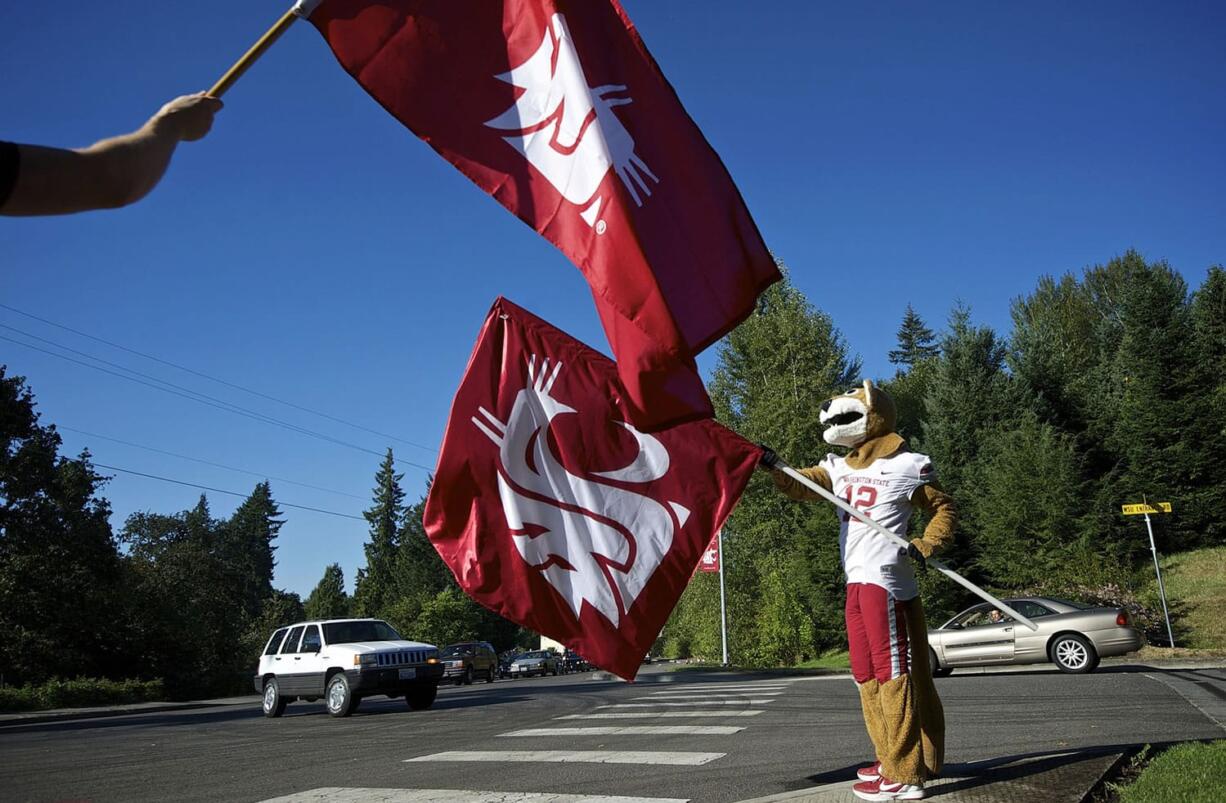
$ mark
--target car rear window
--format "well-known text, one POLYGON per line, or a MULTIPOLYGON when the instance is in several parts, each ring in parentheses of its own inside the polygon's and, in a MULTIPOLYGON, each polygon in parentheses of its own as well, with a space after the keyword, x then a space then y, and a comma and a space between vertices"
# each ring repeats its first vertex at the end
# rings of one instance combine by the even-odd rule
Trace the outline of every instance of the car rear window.
POLYGON ((1071 601, 1060 598, 1052 598, 1055 602, 1077 610, 1088 610, 1096 606, 1071 601))
POLYGON ((386 622, 376 620, 372 621, 354 621, 327 623, 323 625, 325 638, 328 644, 339 644, 378 641, 388 641, 401 640, 401 636, 386 622))
POLYGON ((284 642, 281 649, 281 654, 287 654, 296 652, 299 641, 304 627, 299 626, 293 628, 289 633, 284 642))
POLYGON ((287 631, 287 628, 282 628, 274 633, 270 639, 263 654, 266 655, 275 655, 287 631))

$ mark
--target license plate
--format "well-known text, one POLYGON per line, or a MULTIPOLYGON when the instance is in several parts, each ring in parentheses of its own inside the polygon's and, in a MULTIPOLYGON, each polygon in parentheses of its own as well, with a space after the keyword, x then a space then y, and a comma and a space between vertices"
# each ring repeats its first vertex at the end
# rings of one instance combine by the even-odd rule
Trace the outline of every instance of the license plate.
POLYGON ((398 674, 400 680, 408 680, 416 678, 416 668, 400 668, 398 674))

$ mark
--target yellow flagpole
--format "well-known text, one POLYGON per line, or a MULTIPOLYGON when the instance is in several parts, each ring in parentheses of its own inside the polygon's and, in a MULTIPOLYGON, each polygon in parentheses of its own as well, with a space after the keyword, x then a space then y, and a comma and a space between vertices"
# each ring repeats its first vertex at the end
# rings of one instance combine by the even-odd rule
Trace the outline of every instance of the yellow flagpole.
POLYGON ((292 25, 299 15, 299 4, 294 5, 266 32, 260 38, 207 92, 208 96, 220 98, 271 45, 292 25))

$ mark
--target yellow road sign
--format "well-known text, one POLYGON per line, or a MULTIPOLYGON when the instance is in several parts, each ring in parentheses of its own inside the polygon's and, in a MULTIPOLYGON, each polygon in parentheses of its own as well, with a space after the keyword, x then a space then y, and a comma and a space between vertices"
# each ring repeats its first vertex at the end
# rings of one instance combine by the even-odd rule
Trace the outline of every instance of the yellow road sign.
POLYGON ((1122 511, 1124 515, 1139 515, 1149 513, 1169 513, 1173 510, 1170 502, 1159 502, 1156 507, 1145 504, 1128 504, 1122 505, 1122 511))

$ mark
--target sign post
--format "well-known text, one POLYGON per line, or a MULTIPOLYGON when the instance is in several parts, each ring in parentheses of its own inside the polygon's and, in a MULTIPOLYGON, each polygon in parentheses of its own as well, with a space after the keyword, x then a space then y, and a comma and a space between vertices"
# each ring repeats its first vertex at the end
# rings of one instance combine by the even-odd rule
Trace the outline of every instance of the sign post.
POLYGON ((718 572, 720 587, 720 611, 722 654, 722 666, 728 666, 727 625, 724 568, 722 542, 722 527, 704 553, 698 569, 704 572, 718 572))
POLYGON ((1162 576, 1150 517, 1150 513, 1169 513, 1173 510, 1170 502, 1163 502, 1157 503, 1157 507, 1150 506, 1146 501, 1140 504, 1128 504, 1122 506, 1123 515, 1144 515, 1159 588, 1170 647, 1175 646, 1169 615, 1162 576))

